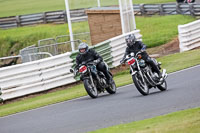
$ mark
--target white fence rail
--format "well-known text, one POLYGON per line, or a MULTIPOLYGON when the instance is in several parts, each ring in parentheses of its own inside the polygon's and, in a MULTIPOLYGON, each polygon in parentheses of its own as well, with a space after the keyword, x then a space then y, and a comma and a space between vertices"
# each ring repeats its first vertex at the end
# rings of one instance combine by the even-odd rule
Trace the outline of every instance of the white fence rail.
POLYGON ((199 20, 192 22, 188 24, 183 25, 179 25, 178 27, 179 35, 179 42, 180 52, 182 52, 193 49, 197 47, 200 47, 200 20, 199 20))
MULTIPOLYGON (((74 75, 70 73, 70 69, 73 65, 75 55, 70 52, 66 53, 35 61, 7 67, 0 68, 0 100, 6 100, 19 97, 30 94, 47 90, 57 87, 75 82, 74 75)), ((140 31, 138 30, 126 34, 118 36, 108 40, 99 44, 94 47, 104 58, 104 59, 111 67, 115 67, 120 65, 120 61, 124 54, 126 46, 125 41, 125 37, 129 34, 135 34, 137 39, 141 39, 140 31)))
POLYGON ((74 75, 70 73, 69 69, 73 66, 72 60, 73 61, 70 57, 71 53, 66 53, 64 54, 40 60, 22 64, 13 66, 7 67, 0 69, 0 87, 2 95, 0 96, 1 100, 6 100, 22 96, 29 94, 38 92, 46 90, 60 86, 71 83, 76 82, 75 78, 74 80, 74 75))

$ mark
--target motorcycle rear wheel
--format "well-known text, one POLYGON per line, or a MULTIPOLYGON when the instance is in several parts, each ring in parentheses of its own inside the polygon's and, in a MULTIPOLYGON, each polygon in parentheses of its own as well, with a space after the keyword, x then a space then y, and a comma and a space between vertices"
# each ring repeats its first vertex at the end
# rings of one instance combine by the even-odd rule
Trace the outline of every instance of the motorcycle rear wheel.
POLYGON ((143 95, 144 95, 144 96, 149 94, 149 89, 146 83, 142 83, 141 79, 137 76, 139 76, 138 72, 137 74, 133 75, 132 78, 135 85, 138 91, 143 95))
POLYGON ((98 92, 96 86, 93 87, 91 81, 88 79, 86 79, 82 82, 84 82, 84 86, 86 91, 91 98, 97 98, 98 96, 98 92))
POLYGON ((113 79, 112 78, 112 83, 113 84, 109 85, 110 86, 106 88, 106 91, 110 94, 115 94, 116 92, 116 85, 113 79))

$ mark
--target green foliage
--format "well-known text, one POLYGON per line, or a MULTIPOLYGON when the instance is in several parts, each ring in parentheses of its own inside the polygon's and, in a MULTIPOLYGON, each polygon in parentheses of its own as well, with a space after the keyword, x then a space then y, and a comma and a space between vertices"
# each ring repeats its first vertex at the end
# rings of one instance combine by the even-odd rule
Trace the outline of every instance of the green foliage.
MULTIPOLYGON (((21 15, 28 14, 44 12, 49 11, 61 10, 65 10, 65 1, 63 0, 22 0, 0 0, 0 17, 11 16, 21 15)), ((84 8, 93 7, 97 6, 97 0, 68 0, 70 5, 70 8, 73 9, 84 8)), ((173 2, 176 0, 133 0, 134 5, 135 4, 144 3, 160 3, 173 2)), ((114 5, 118 5, 118 0, 101 0, 101 5, 103 6, 114 5)))

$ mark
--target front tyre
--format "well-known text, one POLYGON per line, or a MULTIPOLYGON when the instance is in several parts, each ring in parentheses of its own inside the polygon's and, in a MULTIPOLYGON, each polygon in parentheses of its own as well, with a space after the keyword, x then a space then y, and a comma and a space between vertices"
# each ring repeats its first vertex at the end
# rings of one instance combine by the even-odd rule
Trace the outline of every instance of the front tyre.
POLYGON ((82 82, 84 82, 84 86, 86 91, 91 98, 97 98, 98 96, 98 94, 96 86, 93 86, 91 81, 89 80, 91 79, 86 79, 82 82))
POLYGON ((115 94, 116 92, 116 85, 113 79, 112 80, 112 84, 108 85, 110 86, 106 88, 106 91, 110 94, 115 94))
POLYGON ((143 95, 148 95, 149 93, 149 89, 146 83, 143 82, 139 74, 137 72, 136 74, 132 76, 133 81, 138 91, 143 95))
POLYGON ((167 90, 167 83, 165 79, 164 80, 162 84, 157 86, 157 87, 160 91, 164 91, 167 90))

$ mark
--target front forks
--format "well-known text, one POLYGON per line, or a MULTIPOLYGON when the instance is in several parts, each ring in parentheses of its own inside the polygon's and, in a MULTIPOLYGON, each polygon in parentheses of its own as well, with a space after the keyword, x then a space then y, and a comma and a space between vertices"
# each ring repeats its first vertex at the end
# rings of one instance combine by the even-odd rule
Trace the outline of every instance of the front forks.
POLYGON ((89 75, 92 85, 93 90, 95 87, 95 85, 91 74, 89 75))
POLYGON ((138 71, 134 71, 133 68, 133 66, 130 66, 131 72, 131 74, 132 76, 136 74, 137 72, 140 76, 143 84, 143 86, 146 92, 148 89, 148 87, 143 75, 143 74, 137 61, 136 63, 138 71))

